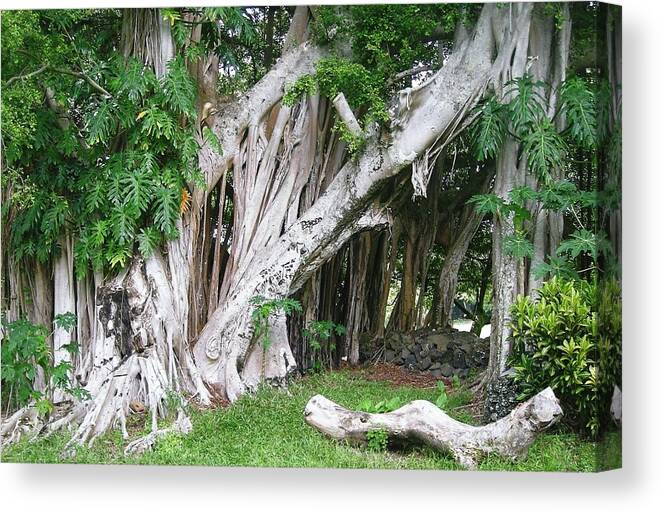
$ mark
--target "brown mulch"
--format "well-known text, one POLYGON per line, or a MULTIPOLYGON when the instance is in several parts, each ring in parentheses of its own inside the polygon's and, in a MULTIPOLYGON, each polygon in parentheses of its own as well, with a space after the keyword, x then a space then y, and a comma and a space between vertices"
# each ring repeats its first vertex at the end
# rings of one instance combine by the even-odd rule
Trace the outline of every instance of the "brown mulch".
POLYGON ((422 388, 432 388, 436 387, 438 380, 442 380, 447 387, 451 387, 451 381, 443 376, 439 379, 428 373, 422 373, 409 370, 404 367, 385 362, 377 362, 366 367, 358 368, 354 368, 351 370, 367 380, 376 381, 384 381, 389 383, 393 386, 406 386, 422 388))

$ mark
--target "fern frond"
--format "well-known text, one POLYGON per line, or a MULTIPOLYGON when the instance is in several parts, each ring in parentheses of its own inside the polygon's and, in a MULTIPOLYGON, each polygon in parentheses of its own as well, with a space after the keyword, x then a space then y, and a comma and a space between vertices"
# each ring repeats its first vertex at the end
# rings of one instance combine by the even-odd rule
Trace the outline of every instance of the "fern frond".
POLYGON ((151 256, 161 240, 161 235, 156 227, 151 226, 146 228, 143 228, 137 236, 138 246, 139 251, 144 258, 147 258, 151 256))
POLYGON ((89 115, 87 119, 87 144, 94 145, 101 142, 106 142, 115 131, 117 122, 114 113, 113 106, 108 99, 103 99, 96 110, 89 115))

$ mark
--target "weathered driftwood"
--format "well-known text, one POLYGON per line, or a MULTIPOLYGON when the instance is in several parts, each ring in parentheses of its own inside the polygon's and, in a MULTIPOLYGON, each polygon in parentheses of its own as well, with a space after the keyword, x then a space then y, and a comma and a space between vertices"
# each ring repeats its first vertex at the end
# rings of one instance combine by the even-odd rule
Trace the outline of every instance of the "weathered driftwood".
POLYGON ((469 469, 475 469, 480 459, 491 452, 515 460, 526 457, 528 449, 538 434, 558 421, 562 415, 562 410, 551 388, 547 388, 527 401, 519 405, 507 416, 495 422, 479 427, 468 425, 453 419, 432 403, 424 400, 416 400, 392 412, 381 414, 373 414, 357 411, 351 411, 319 395, 312 397, 306 406, 304 414, 307 423, 332 438, 362 444, 367 441, 367 432, 375 430, 385 430, 390 441, 421 442, 452 455, 458 463, 469 469))

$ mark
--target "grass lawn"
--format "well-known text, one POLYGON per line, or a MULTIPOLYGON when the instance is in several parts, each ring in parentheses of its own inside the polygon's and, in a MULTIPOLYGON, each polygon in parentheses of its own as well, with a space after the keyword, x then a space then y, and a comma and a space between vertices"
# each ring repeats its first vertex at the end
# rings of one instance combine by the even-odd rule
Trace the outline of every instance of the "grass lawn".
MULTIPOLYGON (((99 438, 92 449, 80 448, 75 457, 63 460, 61 453, 68 436, 63 433, 31 443, 23 441, 3 450, 2 462, 118 464, 292 467, 318 467, 400 469, 433 469, 452 470, 461 468, 449 457, 424 447, 416 447, 398 452, 383 452, 349 446, 326 438, 303 421, 303 410, 309 398, 319 393, 349 408, 355 408, 366 399, 376 402, 397 397, 404 402, 416 399, 436 400, 438 390, 403 386, 395 387, 386 382, 367 380, 360 372, 344 370, 310 376, 292 383, 287 391, 264 388, 255 394, 243 397, 229 408, 190 411, 194 430, 187 436, 171 435, 158 442, 154 451, 138 456, 124 456, 123 449, 126 444, 117 430, 99 438)), ((598 468, 620 467, 619 434, 612 433, 602 445, 586 441, 573 434, 556 430, 541 435, 531 448, 527 460, 513 463, 494 456, 483 460, 478 468, 483 470, 544 471, 593 471, 598 468), (608 453, 604 453, 603 446, 609 447, 608 453)), ((469 402, 470 394, 460 389, 449 392, 448 414, 462 421, 473 422, 466 408, 457 409, 469 402)), ((133 416, 132 436, 137 437, 146 431, 144 424, 149 418, 133 416)))

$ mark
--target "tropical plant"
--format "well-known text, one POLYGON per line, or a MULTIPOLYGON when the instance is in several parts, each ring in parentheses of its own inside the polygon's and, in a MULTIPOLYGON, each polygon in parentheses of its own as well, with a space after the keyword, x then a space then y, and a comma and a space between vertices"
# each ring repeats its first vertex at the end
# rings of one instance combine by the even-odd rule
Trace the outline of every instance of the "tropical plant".
MULTIPOLYGON (((70 332, 76 325, 75 315, 70 313, 56 315, 52 331, 41 325, 36 325, 25 319, 21 319, 9 322, 2 318, 1 364, 2 400, 4 409, 11 410, 33 403, 41 414, 48 415, 53 409, 53 392, 58 389, 78 399, 87 397, 86 391, 75 383, 71 375, 72 365, 70 361, 63 360, 55 364, 48 342, 56 327, 70 332), (44 383, 43 389, 37 389, 36 382, 40 373, 44 383)), ((61 347, 72 357, 77 354, 79 349, 77 343, 71 342, 61 347)))
POLYGON ((346 329, 343 325, 335 323, 331 321, 311 321, 308 325, 302 332, 303 338, 307 341, 308 345, 312 350, 312 356, 313 370, 318 371, 322 369, 324 362, 323 354, 326 353, 326 363, 330 368, 332 360, 332 355, 336 350, 336 345, 333 339, 333 335, 340 336, 345 335, 346 329))

